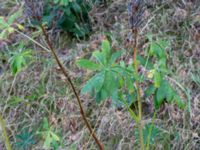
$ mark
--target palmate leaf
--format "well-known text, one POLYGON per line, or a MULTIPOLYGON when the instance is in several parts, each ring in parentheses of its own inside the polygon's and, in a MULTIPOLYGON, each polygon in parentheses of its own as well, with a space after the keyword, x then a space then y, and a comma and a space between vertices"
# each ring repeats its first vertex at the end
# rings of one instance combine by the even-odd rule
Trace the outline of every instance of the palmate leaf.
POLYGON ((20 71, 26 66, 26 62, 27 62, 26 60, 31 57, 31 52, 30 50, 26 50, 23 52, 18 52, 13 55, 10 60, 11 68, 14 75, 15 75, 20 71))
POLYGON ((102 67, 100 65, 93 62, 89 60, 85 59, 80 59, 76 62, 78 66, 85 69, 94 70, 98 70, 102 67))
POLYGON ((102 71, 98 73, 89 80, 88 80, 84 86, 83 87, 81 91, 81 94, 90 93, 91 95, 94 89, 97 94, 102 88, 104 81, 105 75, 105 71, 102 71))
POLYGON ((15 146, 16 144, 17 149, 21 149, 23 150, 30 149, 30 147, 36 143, 35 138, 33 132, 30 132, 29 129, 28 130, 27 128, 23 130, 20 134, 16 135, 16 141, 15 146))
POLYGON ((156 94, 154 98, 154 105, 157 110, 163 102, 164 103, 165 101, 169 103, 175 103, 177 104, 179 108, 184 108, 185 105, 180 98, 177 93, 176 93, 168 82, 169 81, 163 80, 162 80, 159 88, 157 89, 156 94))
POLYGON ((25 64, 25 60, 23 56, 19 55, 16 56, 12 58, 11 67, 12 71, 14 75, 20 71, 26 63, 25 64))
POLYGON ((165 50, 169 44, 169 42, 167 41, 159 40, 155 42, 151 42, 150 49, 150 54, 156 56, 158 57, 156 58, 166 58, 166 55, 165 50))
POLYGON ((54 144, 60 141, 60 139, 55 133, 50 130, 48 131, 46 131, 45 141, 44 142, 43 147, 46 148, 50 148, 53 146, 53 142, 54 144))
POLYGON ((60 139, 58 135, 54 132, 53 131, 49 125, 48 120, 46 117, 44 118, 43 119, 42 129, 41 131, 37 131, 37 134, 41 135, 44 139, 43 147, 46 148, 53 148, 55 150, 59 149, 58 148, 60 139))
POLYGON ((101 47, 101 51, 97 51, 93 52, 93 57, 97 59, 97 63, 95 63, 89 60, 83 59, 78 60, 77 63, 78 66, 84 68, 92 70, 97 71, 96 75, 95 75, 89 80, 86 83, 83 87, 81 91, 81 94, 88 93, 93 97, 95 93, 96 102, 98 103, 109 98, 116 97, 113 99, 117 99, 116 96, 113 96, 114 93, 118 93, 118 90, 122 88, 125 85, 128 89, 131 94, 134 90, 134 86, 132 83, 131 75, 132 77, 132 71, 126 68, 125 62, 123 67, 117 64, 116 60, 121 56, 122 52, 119 52, 111 53, 111 48, 110 44, 108 40, 103 40, 101 47))

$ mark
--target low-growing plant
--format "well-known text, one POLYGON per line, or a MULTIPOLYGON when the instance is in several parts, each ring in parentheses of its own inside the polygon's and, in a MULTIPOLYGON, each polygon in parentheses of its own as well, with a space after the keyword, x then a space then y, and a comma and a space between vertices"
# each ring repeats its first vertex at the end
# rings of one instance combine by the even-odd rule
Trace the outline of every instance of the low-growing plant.
POLYGON ((29 130, 30 129, 26 128, 24 129, 17 135, 16 136, 16 141, 15 146, 17 149, 26 150, 31 148, 36 142, 34 132, 29 130))
MULTIPOLYGON (((167 62, 166 52, 165 51, 168 46, 170 46, 168 41, 164 40, 155 40, 150 39, 149 44, 149 48, 148 52, 147 57, 143 57, 137 54, 137 63, 141 65, 145 68, 145 72, 141 74, 137 73, 134 65, 128 65, 123 61, 117 61, 123 52, 119 51, 115 52, 111 50, 110 42, 107 40, 102 41, 101 50, 99 51, 93 51, 92 56, 93 61, 88 59, 81 59, 77 60, 77 64, 79 67, 93 71, 93 75, 85 84, 82 88, 81 92, 82 94, 89 93, 90 95, 95 97, 97 103, 99 103, 110 98, 113 100, 113 103, 124 104, 130 113, 133 118, 139 126, 140 118, 134 111, 130 108, 132 103, 138 102, 138 94, 142 100, 147 98, 145 97, 154 96, 154 102, 155 113, 158 108, 159 109, 162 104, 167 103, 175 103, 179 107, 183 109, 185 105, 177 93, 167 80, 166 77, 169 73, 166 62, 167 62), (144 96, 141 96, 137 91, 137 86, 136 81, 138 84, 147 83, 148 87, 146 88, 144 96)), ((144 141, 144 145, 149 145, 147 140, 150 140, 151 144, 154 139, 154 135, 157 134, 156 128, 146 126, 142 131, 143 132, 142 137, 144 141), (149 139, 143 136, 148 134, 152 134, 149 139), (150 133, 149 129, 153 130, 150 133)))
POLYGON ((44 2, 44 13, 42 18, 43 22, 47 22, 47 25, 50 27, 54 27, 62 29, 62 31, 66 31, 66 32, 70 33, 70 35, 81 38, 84 37, 89 34, 92 28, 91 27, 90 19, 88 14, 91 7, 88 2, 87 2, 83 0, 72 0, 74 1, 66 0, 47 0, 45 1, 44 2))
POLYGON ((17 49, 19 50, 12 52, 11 53, 11 57, 9 61, 10 63, 11 69, 13 74, 15 75, 19 72, 25 67, 27 66, 27 61, 31 59, 32 57, 32 53, 30 49, 25 49, 24 45, 22 43, 20 44, 19 45, 17 49))
POLYGON ((44 138, 44 142, 43 147, 46 148, 54 148, 52 149, 57 150, 59 146, 60 139, 59 137, 53 130, 50 126, 46 117, 45 119, 44 117, 43 121, 42 128, 41 130, 37 132, 37 134, 42 136, 44 138))

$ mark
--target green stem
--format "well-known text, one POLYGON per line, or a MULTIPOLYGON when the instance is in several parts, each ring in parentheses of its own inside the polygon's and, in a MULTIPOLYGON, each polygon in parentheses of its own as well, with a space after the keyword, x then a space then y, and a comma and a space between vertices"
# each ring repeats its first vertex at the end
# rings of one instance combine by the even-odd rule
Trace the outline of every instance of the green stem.
POLYGON ((150 145, 150 141, 152 132, 154 125, 156 116, 156 112, 154 112, 154 113, 151 125, 149 133, 147 140, 147 143, 146 150, 149 150, 150 145))
POLYGON ((126 101, 123 97, 124 96, 120 96, 121 99, 125 105, 130 114, 134 121, 138 124, 138 120, 139 121, 137 116, 136 115, 130 107, 126 101))
MULTIPOLYGON (((143 131, 142 116, 142 105, 140 91, 140 87, 139 80, 140 79, 136 79, 136 84, 137 94, 138 110, 139 111, 138 116, 138 124, 139 132, 140 140, 140 144, 141 150, 142 150, 146 149, 144 147, 143 135, 143 133, 142 129, 143 131)), ((137 43, 138 32, 136 28, 134 31, 133 29, 134 36, 135 34, 134 47, 134 52, 133 56, 134 66, 136 77, 137 78, 138 78, 138 73, 139 75, 138 70, 137 55, 138 52, 137 43)))
POLYGON ((6 126, 2 116, 0 112, 0 127, 2 128, 3 132, 2 134, 5 142, 5 147, 6 145, 7 150, 12 150, 9 139, 6 129, 6 126))

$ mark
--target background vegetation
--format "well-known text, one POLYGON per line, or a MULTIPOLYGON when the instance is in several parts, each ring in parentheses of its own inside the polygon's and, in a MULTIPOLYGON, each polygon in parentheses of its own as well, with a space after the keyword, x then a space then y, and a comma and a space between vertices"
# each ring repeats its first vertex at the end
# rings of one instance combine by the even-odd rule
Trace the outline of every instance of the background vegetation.
POLYGON ((82 149, 98 149, 82 118, 76 98, 61 70, 52 56, 48 43, 40 26, 44 27, 50 41, 63 65, 66 69, 78 92, 87 118, 99 139, 103 144, 105 150, 129 150, 141 148, 140 121, 142 126, 142 138, 145 149, 159 149, 168 150, 185 149, 197 150, 200 146, 200 36, 200 2, 196 0, 175 1, 171 0, 143 0, 141 22, 138 27, 137 62, 138 70, 134 64, 133 54, 135 37, 130 27, 130 13, 129 0, 109 0, 105 1, 97 0, 86 1, 82 0, 54 0, 34 1, 36 10, 34 15, 41 16, 41 21, 34 18, 33 11, 27 1, 11 0, 4 1, 0 0, 0 134, 0 150, 9 149, 20 150, 39 149, 67 149, 71 150, 82 149), (142 116, 138 116, 138 96, 141 100, 142 116), (139 91, 136 83, 139 83, 139 91))

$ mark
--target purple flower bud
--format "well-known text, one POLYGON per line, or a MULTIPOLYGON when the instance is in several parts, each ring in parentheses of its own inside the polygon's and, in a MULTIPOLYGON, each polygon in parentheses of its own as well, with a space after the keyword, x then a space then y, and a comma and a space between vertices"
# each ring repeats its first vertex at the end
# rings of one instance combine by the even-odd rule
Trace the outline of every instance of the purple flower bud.
POLYGON ((141 26, 143 19, 144 10, 145 10, 144 4, 144 0, 132 0, 128 5, 128 6, 129 22, 130 26, 132 29, 135 28, 139 28, 141 26))
POLYGON ((24 0, 24 12, 25 16, 31 18, 31 19, 35 19, 39 20, 41 19, 43 14, 44 0, 24 0))

